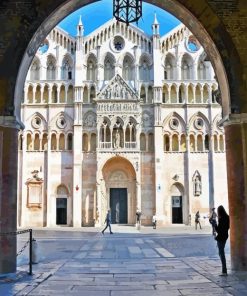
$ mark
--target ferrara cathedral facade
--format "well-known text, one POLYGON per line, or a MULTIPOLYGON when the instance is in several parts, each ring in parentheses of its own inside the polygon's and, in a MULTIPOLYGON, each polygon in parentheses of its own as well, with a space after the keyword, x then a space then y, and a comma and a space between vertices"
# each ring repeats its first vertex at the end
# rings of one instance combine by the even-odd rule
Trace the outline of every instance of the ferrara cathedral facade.
POLYGON ((103 225, 107 209, 111 209, 113 224, 136 224, 136 210, 142 211, 141 221, 142 225, 150 225, 153 213, 157 215, 158 225, 189 224, 198 209, 202 217, 207 215, 211 207, 222 204, 227 207, 227 189, 224 132, 220 124, 221 118, 221 107, 218 103, 217 94, 218 87, 212 66, 204 50, 197 40, 184 25, 180 25, 162 37, 159 33, 159 23, 155 15, 152 27, 153 32, 151 36, 136 27, 111 20, 85 37, 81 18, 77 26, 77 36, 73 37, 58 27, 54 28, 43 42, 30 66, 26 79, 22 103, 22 121, 26 128, 19 133, 18 226, 58 227, 62 225, 75 227, 103 225))

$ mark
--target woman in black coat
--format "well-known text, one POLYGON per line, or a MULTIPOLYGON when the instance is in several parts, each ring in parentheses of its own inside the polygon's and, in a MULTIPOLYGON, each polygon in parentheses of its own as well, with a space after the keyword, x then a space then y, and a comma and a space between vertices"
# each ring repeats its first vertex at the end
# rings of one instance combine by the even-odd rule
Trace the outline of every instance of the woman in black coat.
POLYGON ((218 225, 215 225, 215 229, 217 233, 217 235, 215 239, 217 240, 217 244, 222 265, 222 274, 220 275, 226 276, 227 274, 226 261, 225 256, 225 252, 224 250, 226 242, 228 238, 228 231, 230 226, 229 223, 229 217, 225 210, 223 206, 221 206, 223 205, 219 206, 217 210, 218 216, 218 225))

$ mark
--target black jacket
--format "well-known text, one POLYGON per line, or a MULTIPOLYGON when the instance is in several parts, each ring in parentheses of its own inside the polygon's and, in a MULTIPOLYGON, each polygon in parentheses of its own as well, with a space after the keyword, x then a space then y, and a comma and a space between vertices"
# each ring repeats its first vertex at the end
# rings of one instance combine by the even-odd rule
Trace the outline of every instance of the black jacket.
POLYGON ((229 216, 224 217, 220 218, 219 219, 218 225, 215 226, 215 229, 218 235, 217 235, 215 239, 218 241, 226 241, 228 238, 228 231, 230 226, 229 223, 229 216))

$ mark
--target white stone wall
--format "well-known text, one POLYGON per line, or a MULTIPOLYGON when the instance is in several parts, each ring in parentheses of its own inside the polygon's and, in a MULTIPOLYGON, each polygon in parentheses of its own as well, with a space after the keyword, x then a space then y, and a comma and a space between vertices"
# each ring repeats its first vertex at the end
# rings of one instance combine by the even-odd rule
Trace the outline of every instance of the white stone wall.
POLYGON ((210 207, 222 204, 227 208, 227 188, 224 137, 224 130, 217 125, 221 117, 221 108, 215 100, 214 92, 218 87, 214 77, 214 72, 203 49, 188 29, 181 25, 161 38, 157 32, 158 23, 153 28, 153 35, 149 36, 139 29, 131 25, 127 27, 111 20, 87 36, 83 36, 83 25, 78 25, 78 37, 72 37, 59 28, 55 28, 47 37, 41 50, 37 54, 28 72, 24 92, 22 108, 22 119, 26 129, 20 133, 19 157, 18 226, 59 226, 57 222, 58 211, 56 202, 58 198, 65 198, 67 205, 65 226, 85 226, 102 225, 109 202, 109 186, 128 187, 128 223, 135 224, 135 212, 138 207, 142 212, 142 224, 150 224, 152 215, 156 212, 159 225, 171 224, 173 220, 172 196, 180 194, 182 198, 182 219, 180 223, 188 224, 190 215, 193 224, 195 212, 200 209, 201 216, 206 216, 209 212, 210 207), (35 205, 28 201, 28 181, 33 170, 38 170, 42 182, 42 201, 35 205), (193 177, 199 173, 201 184, 201 194, 195 197, 193 177), (119 181, 110 179, 119 170, 129 179, 119 181), (115 132, 119 127, 121 134, 120 148, 114 144, 115 132), (121 113, 118 108, 124 108, 126 101, 130 106, 121 113), (102 142, 102 132, 105 124, 105 143, 102 142), (119 94, 114 90, 116 86, 122 86, 119 94), (129 119, 131 122, 131 136, 129 136, 129 119), (96 108, 101 104, 103 109, 96 108))

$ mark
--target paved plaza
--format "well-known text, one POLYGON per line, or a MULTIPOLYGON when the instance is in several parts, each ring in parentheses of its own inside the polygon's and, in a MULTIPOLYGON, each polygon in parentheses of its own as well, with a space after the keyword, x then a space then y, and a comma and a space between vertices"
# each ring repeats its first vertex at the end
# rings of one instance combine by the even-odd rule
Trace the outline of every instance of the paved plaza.
MULTIPOLYGON (((208 226, 201 230, 195 231, 193 227, 186 226, 165 228, 154 230, 148 227, 142 228, 140 232, 134 227, 113 225, 114 235, 107 233, 103 236, 99 229, 91 228, 76 229, 46 230, 38 229, 33 232, 38 242, 40 262, 33 266, 33 276, 27 275, 28 267, 28 249, 18 257, 18 270, 16 274, 0 278, 0 296, 19 295, 41 295, 46 296, 50 295, 99 296, 146 296, 209 295, 247 295, 247 273, 235 273, 230 269, 229 254, 229 242, 226 247, 227 262, 229 270, 228 277, 220 277, 221 265, 219 260, 215 241, 211 235, 211 230, 208 226)), ((25 238, 18 238, 18 249, 25 243, 25 238)))

